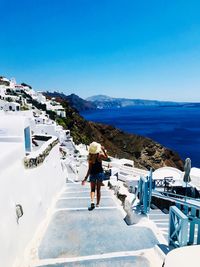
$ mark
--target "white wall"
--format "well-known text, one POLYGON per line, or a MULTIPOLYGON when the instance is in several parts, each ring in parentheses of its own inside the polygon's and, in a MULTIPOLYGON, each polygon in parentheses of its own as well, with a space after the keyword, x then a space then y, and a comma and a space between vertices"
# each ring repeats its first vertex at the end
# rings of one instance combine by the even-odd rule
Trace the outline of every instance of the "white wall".
POLYGON ((37 93, 37 101, 40 103, 45 103, 46 101, 46 97, 41 93, 37 93))
MULTIPOLYGON (((24 135, 24 128, 28 126, 28 122, 24 117, 18 116, 8 115, 4 115, 6 116, 0 116, 0 129, 3 129, 4 131, 4 136, 16 136, 23 137, 24 135)), ((3 136, 2 133, 1 136, 3 136)))
POLYGON ((30 169, 25 169, 23 165, 21 156, 7 169, 0 173, 0 209, 1 213, 0 228, 0 256, 1 266, 6 267, 11 267, 16 259, 16 266, 20 266, 20 263, 23 257, 24 251, 26 247, 31 240, 39 224, 44 218, 48 208, 50 206, 53 196, 60 191, 65 182, 66 175, 61 168, 59 150, 59 145, 56 145, 45 160, 44 163, 36 168, 30 169), (19 219, 19 224, 17 224, 16 219, 15 205, 18 204, 22 205, 25 214, 19 219))
MULTIPOLYGON (((0 142, 0 176, 1 178, 1 173, 12 166, 16 161, 20 159, 22 160, 24 156, 24 147, 20 142, 16 142, 13 140, 12 139, 10 143, 10 138, 8 143, 6 139, 5 142, 0 142)), ((1 195, 1 191, 0 192, 1 195)), ((0 189, 1 190, 1 187, 0 189)))
POLYGON ((49 125, 43 124, 40 124, 33 126, 32 129, 34 132, 34 134, 38 134, 38 135, 42 134, 43 135, 47 134, 48 135, 56 135, 57 137, 56 133, 56 129, 55 124, 49 125))
POLYGON ((66 117, 66 112, 63 110, 55 110, 57 115, 62 117, 62 118, 66 117))
POLYGON ((4 86, 0 86, 0 95, 1 97, 5 97, 5 92, 6 90, 4 86))
POLYGON ((178 169, 171 167, 162 167, 158 169, 153 172, 153 179, 163 179, 167 177, 171 177, 175 179, 176 180, 182 180, 183 178, 183 172, 178 169))
MULTIPOLYGON (((25 141, 24 129, 30 125, 29 121, 26 117, 20 116, 6 115, 4 116, 0 116, 0 143, 3 142, 17 142, 21 143, 23 148, 24 148, 24 153, 26 152, 25 149, 25 141)), ((31 145, 31 141, 30 139, 30 143, 31 145)))
POLYGON ((23 111, 19 111, 18 113, 14 113, 13 115, 25 117, 29 119, 32 119, 33 117, 33 110, 27 110, 23 111))
POLYGON ((200 190, 200 168, 196 168, 195 167, 191 168, 190 176, 191 178, 191 185, 196 186, 197 189, 200 190))
POLYGON ((0 110, 4 110, 4 106, 5 106, 7 102, 1 99, 0 100, 0 110))
POLYGON ((20 105, 18 103, 12 102, 6 102, 4 106, 4 111, 19 111, 20 109, 20 105))

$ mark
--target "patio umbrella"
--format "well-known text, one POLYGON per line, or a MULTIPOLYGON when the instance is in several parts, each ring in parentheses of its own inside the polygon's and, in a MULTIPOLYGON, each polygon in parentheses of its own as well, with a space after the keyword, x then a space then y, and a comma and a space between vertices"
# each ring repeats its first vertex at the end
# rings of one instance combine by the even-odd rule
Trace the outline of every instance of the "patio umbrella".
POLYGON ((187 185, 191 180, 190 174, 191 166, 191 162, 190 158, 186 158, 184 168, 185 173, 184 174, 183 180, 186 184, 186 196, 187 194, 187 185))

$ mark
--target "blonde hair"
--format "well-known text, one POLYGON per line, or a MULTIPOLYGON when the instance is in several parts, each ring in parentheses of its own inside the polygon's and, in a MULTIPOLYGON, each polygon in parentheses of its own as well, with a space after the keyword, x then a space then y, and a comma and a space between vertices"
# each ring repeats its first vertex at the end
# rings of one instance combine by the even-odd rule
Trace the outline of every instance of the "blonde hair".
POLYGON ((101 161, 99 155, 99 153, 95 154, 94 154, 89 153, 88 158, 88 162, 94 164, 98 158, 98 161, 101 161))

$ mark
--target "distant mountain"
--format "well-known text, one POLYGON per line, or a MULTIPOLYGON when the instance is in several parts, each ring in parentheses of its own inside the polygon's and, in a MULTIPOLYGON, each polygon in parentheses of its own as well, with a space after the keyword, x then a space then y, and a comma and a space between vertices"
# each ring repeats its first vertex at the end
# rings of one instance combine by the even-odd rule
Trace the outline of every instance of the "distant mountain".
POLYGON ((68 100, 70 105, 74 108, 75 108, 79 111, 95 109, 97 108, 95 104, 95 103, 85 100, 74 94, 72 94, 67 96, 67 100, 68 100))
POLYGON ((64 100, 69 101, 67 102, 71 105, 70 106, 78 110, 79 111, 92 110, 97 108, 96 104, 92 102, 85 100, 74 94, 68 95, 63 94, 65 93, 53 92, 45 92, 44 95, 48 96, 52 98, 52 97, 57 98, 62 98, 64 100))
POLYGON ((49 91, 42 93, 48 97, 61 98, 64 100, 68 101, 71 107, 72 107, 81 112, 82 111, 100 109, 108 109, 129 107, 138 106, 163 106, 161 107, 167 106, 171 107, 175 106, 179 107, 184 106, 191 107, 199 107, 200 103, 179 102, 165 101, 149 100, 137 99, 115 98, 104 95, 98 95, 90 97, 89 97, 85 100, 81 98, 75 94, 65 95, 64 93, 56 92, 47 92, 49 91))
POLYGON ((103 95, 94 95, 96 96, 88 97, 87 100, 89 101, 93 101, 91 102, 98 101, 106 101, 104 102, 108 101, 112 101, 113 99, 117 99, 109 96, 103 95))
POLYGON ((87 98, 86 100, 92 102, 100 109, 123 108, 122 107, 142 106, 181 106, 186 104, 184 103, 175 102, 169 101, 162 101, 152 100, 136 99, 116 98, 111 97, 104 95, 98 95, 87 98))

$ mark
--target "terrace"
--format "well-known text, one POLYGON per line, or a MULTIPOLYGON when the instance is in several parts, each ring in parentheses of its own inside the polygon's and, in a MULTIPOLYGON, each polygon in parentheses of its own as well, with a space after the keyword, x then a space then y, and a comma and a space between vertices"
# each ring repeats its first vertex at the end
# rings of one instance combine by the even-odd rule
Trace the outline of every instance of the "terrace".
POLYGON ((58 144, 58 138, 54 136, 44 136, 40 135, 42 136, 35 136, 34 141, 37 145, 38 143, 37 147, 35 144, 35 149, 28 154, 24 159, 24 164, 26 168, 32 168, 36 167, 41 164, 42 164, 45 159, 49 154, 53 147, 58 144))

